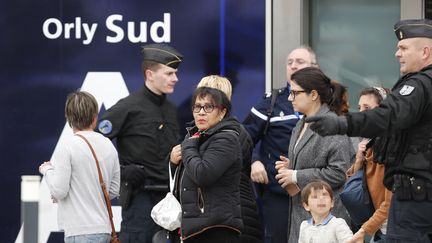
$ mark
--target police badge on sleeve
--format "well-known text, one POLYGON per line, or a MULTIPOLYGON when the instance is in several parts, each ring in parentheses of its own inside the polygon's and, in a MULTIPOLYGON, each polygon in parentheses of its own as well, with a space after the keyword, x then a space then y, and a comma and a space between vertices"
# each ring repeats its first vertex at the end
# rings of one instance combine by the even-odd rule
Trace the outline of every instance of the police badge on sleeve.
POLYGON ((112 123, 108 120, 104 120, 100 122, 98 128, 101 133, 105 135, 106 135, 110 133, 111 133, 112 129, 112 123))
POLYGON ((405 85, 400 89, 399 93, 401 93, 399 94, 405 96, 410 95, 415 88, 415 87, 409 85, 405 85))

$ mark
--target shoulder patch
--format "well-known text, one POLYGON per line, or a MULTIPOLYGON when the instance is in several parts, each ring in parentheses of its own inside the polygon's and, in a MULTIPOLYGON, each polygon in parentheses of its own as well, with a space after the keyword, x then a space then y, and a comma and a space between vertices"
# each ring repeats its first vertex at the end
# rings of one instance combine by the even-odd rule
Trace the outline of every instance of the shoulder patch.
POLYGON ((102 120, 99 124, 98 129, 101 133, 106 135, 110 133, 111 133, 112 129, 112 123, 108 120, 102 120))
POLYGON ((409 85, 405 85, 400 89, 399 94, 405 96, 406 96, 412 93, 412 91, 416 88, 414 87, 409 85))

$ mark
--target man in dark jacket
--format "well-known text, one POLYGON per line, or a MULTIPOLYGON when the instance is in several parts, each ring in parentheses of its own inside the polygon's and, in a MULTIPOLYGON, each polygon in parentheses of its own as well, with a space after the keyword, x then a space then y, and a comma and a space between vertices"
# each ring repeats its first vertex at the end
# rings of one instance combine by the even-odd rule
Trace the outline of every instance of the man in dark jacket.
POLYGON ((432 106, 432 20, 424 19, 398 21, 395 25, 394 30, 399 41, 395 55, 399 59, 401 76, 386 99, 375 109, 357 113, 349 113, 345 116, 337 117, 318 116, 306 118, 306 122, 313 122, 309 127, 322 135, 339 134, 347 134, 351 136, 359 136, 371 138, 378 136, 386 136, 384 145, 379 148, 380 162, 385 164, 384 184, 388 189, 394 191, 389 213, 386 242, 432 242, 432 106))
MULTIPOLYGON (((286 191, 280 186, 275 178, 277 172, 275 168, 275 162, 279 160, 281 155, 287 156, 291 133, 296 124, 299 119, 299 114, 294 112, 291 102, 288 101, 289 91, 289 84, 287 87, 268 94, 253 108, 243 123, 244 126, 249 133, 255 145, 260 143, 260 147, 254 151, 251 168, 251 180, 256 183, 262 204, 262 209, 263 221, 265 228, 265 243, 287 243, 289 197, 286 191)), ((292 73, 303 68, 317 65, 316 60, 316 55, 310 47, 306 46, 300 46, 292 51, 288 56, 286 65, 287 77, 287 82, 289 82, 292 73)))
POLYGON ((100 132, 111 139, 116 138, 118 152, 121 165, 121 184, 120 199, 122 206, 122 218, 120 238, 122 243, 133 242, 146 242, 150 243, 153 235, 159 228, 150 217, 151 208, 164 197, 168 189, 168 166, 166 158, 172 148, 178 141, 179 130, 177 120, 175 105, 166 99, 166 94, 172 93, 178 80, 176 75, 177 69, 182 60, 182 55, 173 48, 165 44, 152 44, 143 47, 142 52, 143 56, 142 69, 145 79, 145 85, 141 90, 128 96, 106 111, 102 117, 98 127, 100 132))

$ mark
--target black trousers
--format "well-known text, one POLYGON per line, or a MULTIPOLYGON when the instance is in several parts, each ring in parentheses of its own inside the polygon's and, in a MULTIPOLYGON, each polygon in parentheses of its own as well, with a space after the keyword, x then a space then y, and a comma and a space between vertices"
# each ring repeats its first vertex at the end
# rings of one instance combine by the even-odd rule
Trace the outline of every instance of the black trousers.
POLYGON ((404 243, 408 242, 413 243, 428 243, 432 242, 432 201, 419 201, 409 200, 401 201, 397 199, 395 195, 393 195, 389 212, 386 241, 388 243, 404 243))
POLYGON ((148 191, 140 190, 136 192, 131 200, 129 207, 125 209, 122 207, 122 214, 121 231, 119 235, 119 238, 122 243, 152 243, 152 237, 157 231, 162 228, 156 225, 150 215, 152 208, 156 204, 166 196, 166 192, 152 191, 148 191))
POLYGON ((268 190, 263 192, 261 196, 263 221, 265 234, 265 243, 284 243, 288 242, 288 220, 289 212, 290 198, 288 195, 278 194, 268 190))

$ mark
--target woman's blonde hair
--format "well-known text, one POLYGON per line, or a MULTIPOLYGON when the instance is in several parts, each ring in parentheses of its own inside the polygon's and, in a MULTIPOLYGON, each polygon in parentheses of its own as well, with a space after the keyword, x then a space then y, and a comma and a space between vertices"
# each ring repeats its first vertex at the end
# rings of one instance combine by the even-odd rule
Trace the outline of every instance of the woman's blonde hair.
POLYGON ((207 87, 217 89, 225 93, 230 101, 231 101, 232 91, 232 86, 230 81, 225 77, 224 77, 217 75, 210 75, 200 79, 202 80, 198 83, 197 88, 203 87, 207 87))

